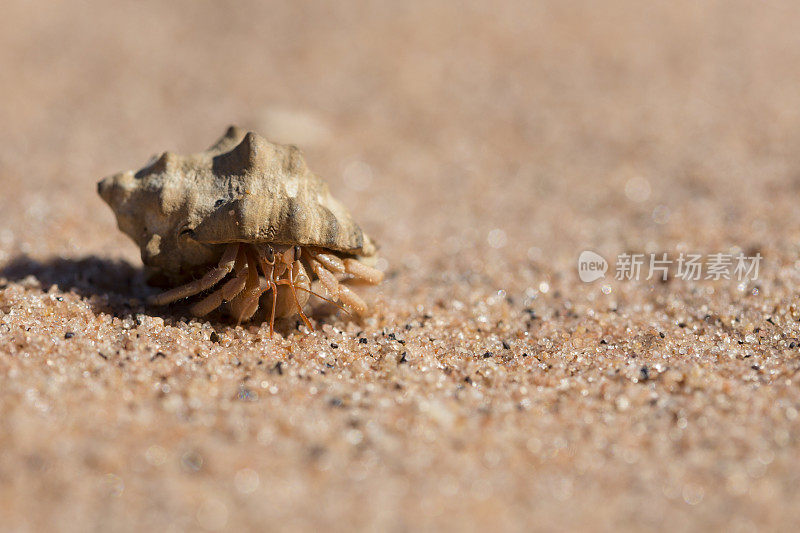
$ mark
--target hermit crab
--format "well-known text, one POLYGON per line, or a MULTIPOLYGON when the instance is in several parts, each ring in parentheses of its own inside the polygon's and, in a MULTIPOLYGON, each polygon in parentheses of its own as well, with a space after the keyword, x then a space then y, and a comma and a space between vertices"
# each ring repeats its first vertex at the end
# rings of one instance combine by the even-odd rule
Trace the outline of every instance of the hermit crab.
POLYGON ((149 299, 153 305, 165 305, 185 298, 196 297, 190 312, 201 317, 220 307, 240 323, 251 319, 261 307, 269 313, 271 334, 276 318, 299 315, 310 330, 314 330, 303 308, 311 294, 361 315, 366 312, 366 302, 342 282, 359 281, 375 285, 383 280, 382 272, 375 268, 376 247, 347 211, 330 193, 327 185, 309 170, 298 147, 275 144, 253 133, 231 126, 222 138, 206 151, 184 157, 167 151, 136 172, 128 171, 107 177, 98 183, 98 193, 113 209, 120 229, 138 244, 151 281, 158 280, 174 287, 149 299), (327 298, 312 290, 312 281, 323 288, 327 298))

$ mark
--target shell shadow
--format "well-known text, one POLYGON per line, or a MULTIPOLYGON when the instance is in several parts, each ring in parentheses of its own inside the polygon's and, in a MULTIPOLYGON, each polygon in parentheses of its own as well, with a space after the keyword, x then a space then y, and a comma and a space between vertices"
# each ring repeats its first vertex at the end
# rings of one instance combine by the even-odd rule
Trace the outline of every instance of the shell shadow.
MULTIPOLYGON (((45 292, 55 284, 62 293, 72 292, 88 300, 94 312, 104 312, 119 317, 140 313, 178 320, 190 319, 189 303, 185 301, 162 307, 156 307, 145 304, 146 298, 163 290, 152 286, 147 283, 144 271, 123 260, 105 258, 93 255, 79 258, 69 258, 57 257, 41 261, 22 254, 0 267, 0 290, 4 279, 8 282, 24 282, 32 277, 45 292)), ((305 311, 315 318, 329 317, 336 313, 336 308, 323 302, 316 302, 305 311)), ((277 320, 275 330, 285 335, 298 328, 300 322, 298 317, 277 320)), ((205 317, 217 328, 236 325, 218 310, 205 317)), ((266 319, 261 311, 255 316, 257 324, 266 319)))
POLYGON ((144 309, 142 305, 131 305, 132 300, 144 298, 154 290, 145 283, 143 271, 122 260, 90 256, 78 258, 69 258, 57 257, 45 260, 39 260, 23 255, 15 258, 0 268, 0 278, 4 278, 9 282, 22 282, 30 278, 35 279, 44 291, 55 285, 63 292, 72 292, 82 297, 92 298, 91 303, 94 309, 109 312, 117 315, 130 313, 135 306, 144 309))

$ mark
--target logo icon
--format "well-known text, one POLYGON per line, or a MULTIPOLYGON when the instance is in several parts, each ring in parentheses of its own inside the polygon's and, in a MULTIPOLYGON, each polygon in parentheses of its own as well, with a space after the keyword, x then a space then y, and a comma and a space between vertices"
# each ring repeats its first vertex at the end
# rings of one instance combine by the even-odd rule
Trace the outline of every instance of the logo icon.
POLYGON ((608 268, 608 262, 601 256, 594 252, 586 250, 581 253, 578 259, 578 273, 582 282, 589 283, 604 278, 608 268))

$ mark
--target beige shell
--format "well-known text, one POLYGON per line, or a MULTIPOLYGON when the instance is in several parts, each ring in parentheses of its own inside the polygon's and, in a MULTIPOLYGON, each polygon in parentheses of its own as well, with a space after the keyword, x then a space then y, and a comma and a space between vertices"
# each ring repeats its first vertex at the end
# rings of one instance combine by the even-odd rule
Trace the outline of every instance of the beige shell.
POLYGON ((186 156, 166 152, 137 172, 129 171, 107 177, 98 184, 98 192, 114 211, 120 228, 138 244, 145 264, 171 279, 184 278, 197 268, 215 262, 222 253, 219 244, 234 242, 310 246, 319 247, 367 260, 375 254, 375 246, 354 221, 345 207, 331 196, 327 185, 309 170, 299 149, 294 146, 271 143, 257 134, 231 126, 222 138, 206 151, 186 156))

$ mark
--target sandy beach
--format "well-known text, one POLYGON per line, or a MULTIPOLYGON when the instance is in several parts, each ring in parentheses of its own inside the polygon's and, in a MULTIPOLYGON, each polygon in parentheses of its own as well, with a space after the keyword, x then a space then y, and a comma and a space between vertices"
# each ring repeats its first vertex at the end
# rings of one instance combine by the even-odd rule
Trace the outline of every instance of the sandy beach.
POLYGON ((8 531, 620 531, 794 531, 800 521, 800 202, 800 5, 789 1, 427 2, 73 1, 36 3, 9 0, 0 20, 0 527, 8 531), (204 151, 232 124, 302 149, 309 165, 379 245, 386 281, 361 291, 373 311, 356 320, 319 301, 308 308, 315 331, 310 333, 296 320, 282 321, 274 337, 260 320, 238 326, 220 314, 194 319, 185 304, 151 307, 138 247, 117 229, 113 214, 96 193, 100 178, 144 165, 154 153, 204 151), (688 256, 700 257, 699 280, 685 273, 688 256), (587 250, 593 262, 580 272, 578 258, 587 250))

